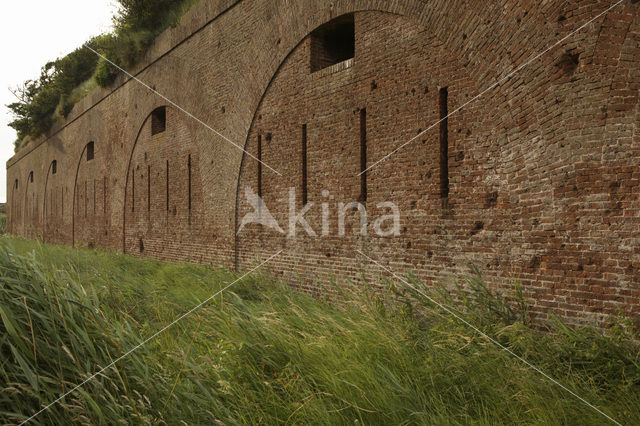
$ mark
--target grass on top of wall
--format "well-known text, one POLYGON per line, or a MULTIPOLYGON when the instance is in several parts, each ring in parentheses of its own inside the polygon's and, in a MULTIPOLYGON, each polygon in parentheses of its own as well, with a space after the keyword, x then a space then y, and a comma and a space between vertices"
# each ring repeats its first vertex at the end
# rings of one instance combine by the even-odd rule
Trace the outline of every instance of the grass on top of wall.
MULTIPOLYGON (((604 417, 461 324, 423 298, 389 282, 389 293, 375 296, 363 285, 342 293, 343 301, 339 308, 296 292, 259 274, 249 276, 203 307, 111 367, 34 419, 39 424, 161 424, 473 424, 607 424, 604 417)), ((205 266, 166 263, 93 250, 75 249, 4 237, 0 241, 0 421, 4 424, 19 423, 135 346, 233 280, 235 273, 205 266)), ((486 283, 475 274, 465 280, 468 291, 457 307, 463 316, 623 424, 640 424, 640 353, 635 332, 625 321, 618 321, 607 338, 590 328, 569 329, 557 321, 553 333, 541 334, 527 327, 520 312, 487 290, 486 283)), ((431 292, 441 301, 453 303, 445 292, 431 292)))

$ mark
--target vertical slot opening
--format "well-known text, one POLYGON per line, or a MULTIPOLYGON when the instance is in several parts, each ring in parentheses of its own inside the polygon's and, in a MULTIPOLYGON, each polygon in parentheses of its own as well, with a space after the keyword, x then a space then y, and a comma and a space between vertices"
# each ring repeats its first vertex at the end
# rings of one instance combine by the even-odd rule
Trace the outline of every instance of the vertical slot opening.
POLYGON ((151 208, 151 181, 150 183, 151 176, 150 165, 148 165, 147 168, 147 209, 148 213, 150 212, 151 208))
POLYGON ((444 207, 449 195, 449 181, 448 158, 448 88, 444 87, 439 90, 440 122, 440 197, 443 201, 443 205, 444 207))
POLYGON ((360 186, 360 194, 359 201, 363 203, 366 202, 367 196, 367 175, 366 171, 367 165, 367 131, 366 116, 367 118, 366 108, 362 108, 360 111, 360 172, 361 170, 360 179, 361 177, 360 186))
POLYGON ((258 160, 257 169, 257 192, 259 197, 262 197, 262 137, 259 133, 257 144, 257 156, 258 160))
POLYGON ((307 155, 307 124, 302 124, 302 145, 301 149, 302 183, 302 205, 305 206, 308 201, 308 182, 307 155))
POLYGON ((107 190, 106 179, 107 181, 106 175, 103 179, 103 215, 107 216, 106 215, 106 211, 107 197, 107 190))
POLYGON ((191 154, 189 154, 188 157, 187 161, 188 177, 188 204, 189 224, 190 222, 191 217, 192 201, 192 184, 191 180, 192 178, 191 161, 191 154))

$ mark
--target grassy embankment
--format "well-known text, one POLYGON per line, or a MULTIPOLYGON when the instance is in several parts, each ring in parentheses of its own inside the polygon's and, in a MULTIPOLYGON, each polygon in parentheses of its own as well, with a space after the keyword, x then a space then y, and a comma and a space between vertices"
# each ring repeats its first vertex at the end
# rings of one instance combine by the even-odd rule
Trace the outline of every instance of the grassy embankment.
MULTIPOLYGON (((35 419, 37 423, 64 424, 71 422, 98 424, 134 423, 203 424, 276 424, 281 423, 362 424, 606 424, 602 416, 418 296, 390 285, 390 293, 376 298, 364 288, 345 293, 341 308, 304 296, 259 275, 250 276, 95 378, 35 419)), ((201 266, 164 263, 90 250, 78 250, 4 237, 0 241, 0 373, 0 423, 17 423, 114 360, 235 278, 232 272, 201 266)), ((522 322, 523 316, 486 290, 483 280, 473 276, 468 282, 473 290, 458 307, 466 318, 622 423, 640 424, 640 353, 624 322, 617 322, 609 339, 588 328, 572 330, 557 323, 553 333, 539 334, 522 322)), ((440 292, 436 297, 446 301, 448 297, 440 292)))

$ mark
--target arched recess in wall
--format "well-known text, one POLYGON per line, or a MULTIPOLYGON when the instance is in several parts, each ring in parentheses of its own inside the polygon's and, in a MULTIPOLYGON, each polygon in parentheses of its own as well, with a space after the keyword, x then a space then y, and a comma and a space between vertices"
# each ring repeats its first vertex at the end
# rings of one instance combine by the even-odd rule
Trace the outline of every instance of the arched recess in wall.
POLYGON ((100 152, 102 148, 98 141, 90 141, 84 146, 77 163, 73 186, 71 211, 72 215, 72 245, 78 244, 92 247, 99 245, 106 246, 108 238, 108 217, 106 208, 107 193, 108 189, 105 169, 100 152))
MULTIPOLYGON (((243 216, 244 180, 247 175, 267 175, 254 186, 265 188, 264 202, 282 227, 287 227, 287 211, 275 212, 271 204, 287 198, 287 186, 295 186, 297 190, 297 208, 301 209, 301 173, 305 169, 305 182, 309 182, 309 195, 317 206, 324 201, 317 185, 325 178, 328 191, 344 189, 345 203, 353 202, 364 196, 372 210, 390 191, 389 185, 405 185, 408 192, 417 195, 419 199, 406 201, 433 205, 431 215, 441 215, 439 171, 439 130, 436 126, 420 140, 395 156, 394 161, 406 168, 424 166, 411 188, 406 184, 409 179, 390 179, 384 194, 377 188, 384 185, 380 180, 367 188, 358 175, 362 165, 375 159, 370 151, 379 155, 395 149, 394 141, 410 139, 426 127, 440 118, 440 88, 449 86, 449 96, 457 100, 465 98, 462 87, 470 94, 478 91, 464 69, 429 29, 408 16, 376 10, 362 10, 340 15, 329 21, 321 22, 300 40, 279 65, 269 82, 255 110, 245 144, 245 150, 269 164, 277 165, 284 176, 271 179, 265 167, 258 169, 256 161, 243 154, 236 192, 235 231, 235 266, 239 266, 241 253, 250 252, 241 248, 241 238, 249 239, 253 236, 238 233, 239 221, 243 216), (327 41, 325 31, 358 31, 359 27, 368 34, 360 39, 354 34, 353 52, 319 52, 313 50, 327 41), (328 161, 321 167, 316 166, 324 158, 344 166, 345 172, 341 174, 326 168, 328 161), (382 57, 371 46, 385 44, 389 46, 388 55, 382 57), (329 140, 335 141, 333 149, 317 150, 320 136, 327 145, 329 140), (286 99, 288 87, 295 87, 301 95, 281 101, 272 98, 286 99), (290 162, 301 163, 301 144, 305 144, 305 162, 289 167, 290 162), (397 114, 402 115, 402 126, 396 126, 392 118, 397 114), (371 40, 367 46, 362 40, 379 36, 377 44, 371 40), (288 154, 279 157, 269 153, 279 150, 288 154), (342 151, 349 157, 338 158, 334 151, 342 151), (269 198, 269 192, 275 190, 279 196, 269 198), (331 174, 341 175, 330 184, 331 174), (276 188, 275 179, 286 183, 276 188), (393 34, 407 34, 401 40, 393 34), (323 84, 327 87, 326 95, 321 93, 323 84), (397 78, 398 69, 402 71, 403 78, 397 78), (402 111, 396 111, 395 105, 402 105, 402 111), (327 61, 319 64, 313 58, 327 61), (325 104, 333 107, 323 110, 325 104), (374 196, 367 199, 367 192, 374 196)), ((266 227, 254 228, 259 247, 265 247, 279 240, 288 247, 295 243, 276 233, 272 237, 259 240, 266 227)), ((386 163, 367 173, 367 178, 375 180, 379 176, 399 176, 386 163)), ((318 252, 326 248, 326 258, 336 255, 329 250, 342 243, 327 236, 318 247, 318 252)), ((457 120, 467 119, 474 109, 470 108, 457 116, 457 120)), ((317 219, 313 227, 319 234, 321 227, 317 219)), ((301 247, 315 242, 300 240, 301 247)), ((354 223, 346 223, 346 229, 354 228, 354 223)), ((331 216, 334 227, 338 220, 331 216)), ((355 244, 359 239, 349 237, 355 244)))
POLYGON ((164 104, 155 108, 143 121, 138 131, 130 153, 125 181, 122 227, 122 250, 126 253, 136 255, 151 253, 155 257, 170 259, 181 259, 182 250, 180 245, 195 243, 202 237, 200 233, 202 204, 201 183, 199 168, 199 156, 194 137, 181 112, 164 104))
POLYGON ((30 169, 25 181, 23 210, 22 213, 22 220, 23 234, 30 239, 36 236, 36 219, 38 215, 38 212, 35 187, 35 178, 34 171, 30 169))
POLYGON ((23 212, 25 200, 20 194, 23 193, 23 186, 26 186, 28 181, 28 176, 23 182, 20 177, 15 178, 12 190, 12 204, 11 233, 22 234, 24 231, 24 212, 23 212))
MULTIPOLYGON (((240 235, 239 231, 240 221, 240 203, 243 196, 241 192, 241 183, 243 175, 248 162, 256 162, 256 158, 262 161, 262 147, 258 148, 258 152, 253 152, 252 158, 248 158, 247 152, 249 148, 250 142, 260 111, 269 92, 284 66, 292 56, 311 35, 315 30, 321 27, 348 15, 353 16, 355 12, 347 12, 340 15, 334 16, 330 16, 330 19, 322 19, 314 24, 316 26, 309 28, 308 32, 304 34, 278 65, 278 67, 270 78, 253 113, 252 118, 244 145, 244 151, 242 156, 237 180, 236 199, 234 217, 234 240, 235 244, 234 251, 234 266, 236 270, 239 268, 240 244, 240 235)), ((266 142, 266 133, 260 137, 260 146, 266 142)), ((356 11, 359 13, 377 10, 371 9, 356 11)), ((256 189, 256 194, 262 197, 261 191, 256 189)), ((261 175, 264 167, 258 166, 260 170, 261 175)), ((311 62, 308 66, 312 67, 311 62)), ((387 11, 381 12, 392 13, 387 11)), ((268 136, 271 137, 271 132, 268 136)))
POLYGON ((42 204, 42 221, 43 225, 42 236, 44 242, 56 242, 61 241, 62 222, 61 219, 63 215, 62 207, 63 193, 63 187, 57 185, 58 163, 55 158, 49 165, 45 179, 42 204))
POLYGON ((17 233, 17 218, 20 217, 20 207, 21 203, 19 200, 19 180, 20 179, 16 178, 12 186, 11 191, 11 203, 9 207, 10 218, 7 222, 7 231, 10 233, 17 233))
MULTIPOLYGON (((126 253, 126 232, 127 210, 127 203, 128 195, 129 183, 131 172, 131 166, 134 153, 140 137, 142 133, 145 126, 152 116, 153 111, 147 115, 140 126, 135 139, 129 158, 127 166, 127 171, 125 180, 125 184, 123 206, 122 233, 122 249, 123 253, 126 253)), ((163 107, 157 107, 154 111, 158 109, 163 107)), ((165 111, 165 119, 166 117, 166 109, 165 111)))
POLYGON ((76 230, 75 218, 76 210, 76 196, 78 175, 82 161, 85 159, 85 152, 86 154, 88 144, 86 144, 83 149, 78 159, 76 170, 74 177, 73 193, 72 204, 72 246, 75 246, 76 238, 75 234, 76 230))

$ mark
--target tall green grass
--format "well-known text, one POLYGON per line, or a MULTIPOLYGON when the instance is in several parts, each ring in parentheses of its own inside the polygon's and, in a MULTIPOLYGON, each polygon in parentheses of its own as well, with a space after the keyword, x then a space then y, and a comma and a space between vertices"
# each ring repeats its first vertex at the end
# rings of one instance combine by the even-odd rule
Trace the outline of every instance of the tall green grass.
MULTIPOLYGON (((604 424, 602 416, 441 311, 422 296, 388 281, 388 293, 375 295, 364 286, 342 289, 342 302, 337 307, 308 297, 259 275, 246 278, 82 387, 33 420, 45 424, 87 423, 92 424, 138 423, 143 424, 354 424, 604 424)), ((204 266, 164 263, 90 250, 77 250, 16 239, 0 239, 0 351, 0 422, 16 424, 96 372, 237 277, 231 272, 204 266)), ((569 329, 556 320, 551 333, 542 334, 527 327, 523 305, 513 307, 491 292, 478 274, 470 274, 459 291, 431 293, 442 302, 455 305, 462 315, 619 421, 629 424, 640 424, 640 355, 635 328, 623 321, 617 321, 609 338, 590 328, 569 329)))

